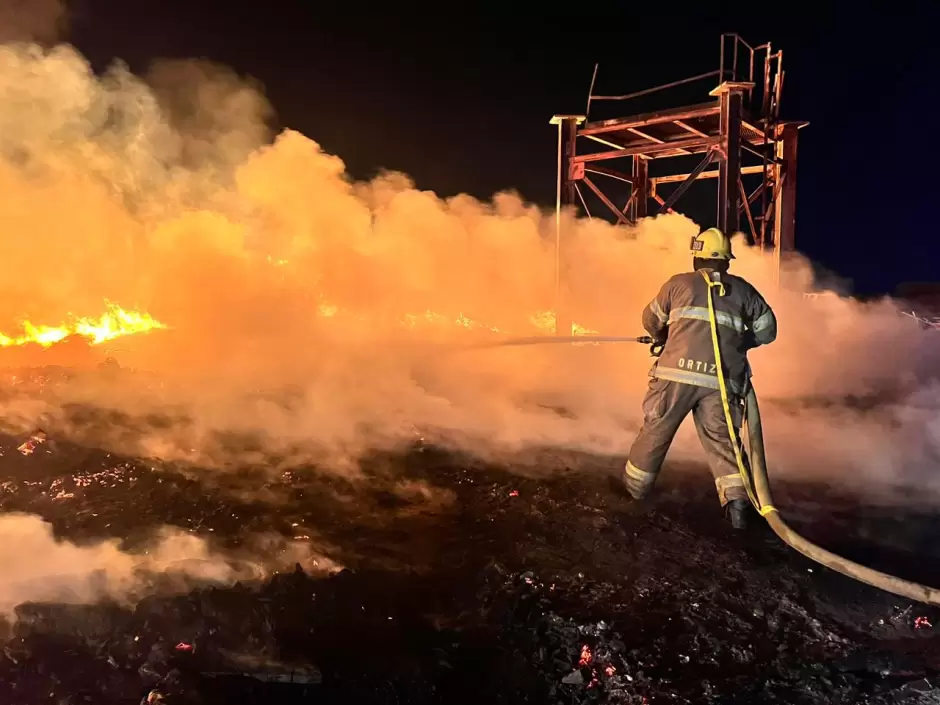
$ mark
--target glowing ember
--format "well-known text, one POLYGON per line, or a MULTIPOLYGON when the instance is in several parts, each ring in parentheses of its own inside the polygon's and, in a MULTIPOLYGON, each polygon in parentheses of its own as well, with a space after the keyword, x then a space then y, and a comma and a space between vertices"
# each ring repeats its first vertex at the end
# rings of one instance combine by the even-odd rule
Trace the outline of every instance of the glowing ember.
MULTIPOLYGON (((530 321, 534 326, 540 330, 551 332, 555 331, 557 326, 555 312, 551 311, 544 311, 530 317, 530 321)), ((581 336, 598 335, 597 331, 585 327, 577 323, 573 322, 571 326, 570 334, 573 336, 581 336)))
POLYGON ((321 303, 318 307, 319 314, 325 317, 331 317, 335 316, 338 311, 338 307, 334 305, 325 303, 321 303))
POLYGON ((446 315, 429 310, 427 310, 422 314, 407 314, 403 317, 403 321, 407 326, 412 328, 424 325, 453 325, 472 330, 484 329, 493 332, 499 332, 498 328, 488 326, 461 313, 452 318, 446 315))
MULTIPOLYGON (((406 313, 394 319, 398 324, 411 329, 426 329, 430 327, 454 327, 477 331, 487 331, 495 333, 513 333, 521 335, 531 332, 531 327, 544 332, 555 332, 556 319, 554 311, 544 311, 530 316, 528 320, 529 326, 514 330, 504 330, 469 316, 462 312, 448 314, 427 309, 421 313, 406 313)), ((365 323, 369 323, 369 316, 352 312, 328 301, 321 299, 317 306, 317 314, 324 318, 335 318, 340 317, 365 323)), ((577 323, 571 323, 571 336, 586 336, 599 335, 598 331, 590 329, 577 323)))
POLYGON ((555 313, 551 311, 545 311, 536 314, 530 317, 530 321, 537 329, 552 332, 555 330, 556 324, 556 320, 555 313))
POLYGON ((592 330, 584 327, 576 323, 572 323, 572 336, 589 336, 598 335, 598 331, 592 330))
POLYGON ((108 311, 98 318, 83 317, 55 327, 35 324, 29 321, 22 322, 23 333, 16 336, 0 335, 0 346, 7 347, 36 343, 45 348, 74 335, 86 338, 91 344, 96 345, 122 336, 145 333, 155 329, 163 329, 167 326, 153 319, 149 314, 136 311, 127 311, 114 304, 107 303, 108 311))
POLYGON ((929 628, 933 626, 926 617, 921 616, 914 619, 914 626, 916 629, 925 628, 929 628))
POLYGON ((35 452, 36 448, 47 441, 47 436, 45 432, 41 430, 38 430, 33 433, 27 441, 20 445, 17 449, 22 455, 30 455, 35 452))
POLYGON ((581 649, 580 659, 579 662, 579 666, 583 667, 589 665, 593 659, 593 655, 591 650, 588 645, 583 645, 581 649))

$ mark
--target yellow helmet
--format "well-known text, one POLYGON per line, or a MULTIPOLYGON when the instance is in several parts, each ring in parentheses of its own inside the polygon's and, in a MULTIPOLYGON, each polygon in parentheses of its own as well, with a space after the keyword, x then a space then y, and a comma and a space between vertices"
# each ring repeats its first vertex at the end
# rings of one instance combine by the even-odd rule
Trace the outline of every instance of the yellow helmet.
POLYGON ((691 238, 691 253, 694 258, 730 260, 735 259, 731 249, 731 241, 719 228, 710 228, 691 238))

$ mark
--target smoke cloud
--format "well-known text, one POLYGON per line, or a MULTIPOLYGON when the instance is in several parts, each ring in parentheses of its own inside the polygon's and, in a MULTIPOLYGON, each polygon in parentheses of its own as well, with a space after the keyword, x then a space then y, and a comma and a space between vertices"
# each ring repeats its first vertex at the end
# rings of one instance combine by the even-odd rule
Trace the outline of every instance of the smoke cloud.
MULTIPOLYGON (((269 106, 258 89, 220 66, 182 62, 161 64, 145 79, 116 66, 99 77, 70 46, 4 45, 0 47, 0 217, 0 321, 58 322, 68 314, 98 315, 106 300, 148 311, 171 329, 119 340, 105 347, 121 364, 147 373, 88 374, 40 396, 9 395, 0 402, 0 423, 16 432, 39 424, 53 435, 218 470, 244 463, 318 463, 326 470, 349 472, 356 459, 374 449, 396 448, 420 438, 502 458, 534 448, 625 456, 637 428, 650 359, 642 346, 548 346, 462 351, 461 346, 506 335, 547 333, 554 300, 554 218, 513 193, 499 194, 485 204, 467 196, 444 199, 416 187, 405 175, 389 172, 370 182, 354 182, 341 161, 298 132, 268 133, 269 106), (119 410, 127 422, 94 423, 78 409, 119 410)), ((738 241, 735 271, 751 280, 776 308, 780 323, 779 342, 752 355, 773 470, 779 475, 890 486, 925 482, 938 442, 935 396, 914 375, 935 368, 926 334, 887 300, 863 304, 830 292, 809 301, 801 293, 814 287, 809 264, 798 257, 787 263, 777 285, 771 259, 738 241), (873 411, 854 408, 840 400, 881 394, 892 399, 873 411)), ((564 216, 565 300, 577 325, 607 335, 640 335, 639 312, 669 276, 688 267, 687 242, 699 226, 681 214, 647 219, 633 229, 564 216)), ((106 349, 62 344, 47 351, 0 351, 10 365, 49 363, 93 367, 106 349)), ((672 456, 703 459, 693 432, 684 428, 672 456)))
MULTIPOLYGON (((94 602, 105 598, 121 602, 128 601, 151 589, 155 575, 160 574, 163 588, 185 590, 197 584, 225 584, 240 580, 261 578, 274 563, 263 565, 224 555, 196 536, 168 527, 159 530, 148 545, 132 552, 123 550, 116 539, 80 545, 56 538, 51 525, 38 516, 25 514, 0 514, 0 531, 5 539, 0 549, 4 570, 0 580, 0 615, 10 615, 15 607, 25 602, 79 604, 94 602)), ((300 549, 294 544, 288 556, 281 549, 282 563, 302 562, 309 568, 331 571, 337 567, 327 560, 300 549)), ((271 551, 273 544, 269 541, 265 548, 271 551)))

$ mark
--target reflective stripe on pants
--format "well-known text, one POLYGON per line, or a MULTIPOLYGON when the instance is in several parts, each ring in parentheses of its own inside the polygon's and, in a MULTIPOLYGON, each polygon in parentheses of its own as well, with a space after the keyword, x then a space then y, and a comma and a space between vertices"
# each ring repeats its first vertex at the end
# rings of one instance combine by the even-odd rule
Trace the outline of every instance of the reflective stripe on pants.
MULTIPOLYGON (((681 424, 688 414, 692 413, 697 433, 705 451, 722 506, 733 499, 748 497, 739 473, 734 450, 729 435, 719 391, 663 379, 652 378, 643 401, 644 423, 631 449, 625 473, 628 487, 635 498, 642 498, 651 490, 671 444, 681 424)), ((743 421, 743 407, 739 399, 732 397, 732 419, 738 432, 743 421)))

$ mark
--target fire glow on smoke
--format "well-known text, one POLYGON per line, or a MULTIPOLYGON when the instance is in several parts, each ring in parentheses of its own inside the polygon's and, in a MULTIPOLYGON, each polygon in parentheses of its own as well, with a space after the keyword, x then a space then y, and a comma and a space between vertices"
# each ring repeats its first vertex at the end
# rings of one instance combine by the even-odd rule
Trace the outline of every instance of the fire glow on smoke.
MULTIPOLYGON (((399 322, 406 327, 412 329, 419 329, 430 326, 452 326, 469 330, 486 331, 497 333, 503 333, 510 332, 471 318, 461 312, 451 316, 431 310, 427 310, 420 314, 408 313, 401 317, 399 322)), ((544 311, 530 315, 524 328, 527 332, 533 329, 542 332, 556 332, 556 320, 555 313, 551 311, 544 311)), ((333 304, 321 303, 318 307, 318 314, 324 317, 331 318, 335 316, 351 315, 333 304)), ((571 336, 584 336, 599 335, 598 331, 587 328, 577 323, 572 323, 570 332, 571 336)), ((357 316, 357 320, 364 321, 365 317, 357 316)))
MULTIPOLYGON (((124 336, 146 333, 170 327, 145 312, 124 309, 109 302, 106 313, 97 318, 81 317, 56 326, 38 325, 27 320, 21 323, 22 333, 10 336, 0 332, 0 347, 19 346, 34 343, 46 348, 73 336, 85 338, 90 344, 97 345, 124 336)), ((486 330, 499 333, 499 329, 472 319, 460 313, 453 317, 428 310, 421 314, 405 314, 400 322, 408 328, 417 329, 426 326, 454 326, 471 330, 486 330)), ((539 331, 550 332, 555 330, 555 313, 548 311, 529 316, 529 324, 539 331)), ((343 313, 337 306, 321 303, 315 313, 330 319, 343 313)), ((594 335, 598 333, 573 322, 570 335, 594 335)))

